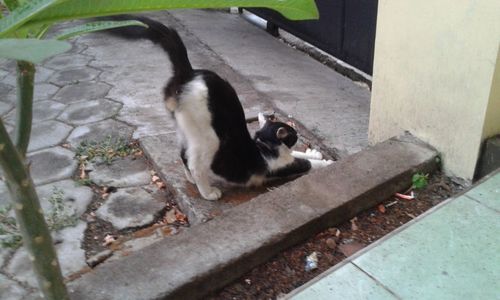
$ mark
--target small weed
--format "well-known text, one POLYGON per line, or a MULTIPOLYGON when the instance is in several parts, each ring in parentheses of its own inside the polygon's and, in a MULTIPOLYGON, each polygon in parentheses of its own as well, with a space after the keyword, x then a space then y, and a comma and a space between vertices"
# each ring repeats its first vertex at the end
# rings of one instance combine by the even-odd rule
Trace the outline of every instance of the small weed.
POLYGON ((76 182, 78 185, 86 186, 90 186, 94 183, 93 182, 90 178, 84 178, 82 179, 77 179, 76 182))
POLYGON ((133 153, 139 151, 134 143, 128 142, 122 138, 114 138, 109 136, 102 141, 97 142, 95 141, 84 141, 80 143, 76 150, 76 156, 81 162, 90 161, 94 161, 98 159, 107 163, 107 164, 111 164, 114 158, 120 157, 124 157, 133 153))
POLYGON ((10 248, 14 249, 20 246, 22 242, 22 237, 17 225, 16 221, 14 217, 8 216, 11 209, 11 205, 6 205, 8 206, 0 207, 0 246, 3 248, 10 248))
POLYGON ((421 189, 425 188, 428 184, 428 178, 429 174, 417 173, 413 175, 412 180, 412 188, 417 189, 421 189))
MULTIPOLYGON (((50 210, 45 214, 45 218, 50 231, 57 231, 67 227, 76 225, 78 219, 75 214, 71 214, 64 202, 64 192, 54 186, 52 195, 48 200, 51 205, 50 210)), ((15 249, 22 245, 22 235, 14 217, 8 216, 12 206, 0 207, 0 244, 2 247, 15 249)))
POLYGON ((67 207, 64 202, 64 192, 54 186, 52 196, 48 200, 51 205, 51 208, 45 217, 49 228, 52 231, 57 231, 63 228, 76 225, 78 218, 73 214, 69 212, 67 207))

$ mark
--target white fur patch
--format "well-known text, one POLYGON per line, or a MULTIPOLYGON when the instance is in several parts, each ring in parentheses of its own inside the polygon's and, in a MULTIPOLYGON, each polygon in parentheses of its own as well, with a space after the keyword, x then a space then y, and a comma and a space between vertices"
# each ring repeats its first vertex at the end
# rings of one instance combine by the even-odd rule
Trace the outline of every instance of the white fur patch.
POLYGON ((179 144, 186 146, 186 154, 189 170, 196 184, 201 195, 208 200, 216 200, 221 197, 221 192, 217 188, 210 186, 209 177, 212 173, 211 169, 211 165, 215 155, 219 147, 220 142, 211 124, 212 118, 210 111, 208 109, 208 89, 202 77, 198 76, 184 86, 184 92, 182 93, 175 111, 175 117, 178 129, 179 144))
POLYGON ((280 145, 278 151, 279 149, 279 154, 277 158, 266 158, 265 156, 266 162, 267 162, 269 171, 274 171, 284 167, 287 165, 291 164, 294 160, 294 158, 291 154, 291 150, 285 145, 280 145))
POLYGON ((322 168, 327 166, 333 163, 333 161, 332 160, 328 160, 322 159, 323 160, 308 159, 311 164, 311 168, 314 169, 322 168))
POLYGON ((311 149, 307 148, 306 152, 294 151, 292 151, 291 155, 296 158, 308 159, 312 159, 321 160, 323 157, 321 153, 317 150, 315 149, 311 149))
POLYGON ((259 125, 261 129, 263 128, 267 121, 263 113, 261 112, 259 112, 258 115, 258 119, 259 125))

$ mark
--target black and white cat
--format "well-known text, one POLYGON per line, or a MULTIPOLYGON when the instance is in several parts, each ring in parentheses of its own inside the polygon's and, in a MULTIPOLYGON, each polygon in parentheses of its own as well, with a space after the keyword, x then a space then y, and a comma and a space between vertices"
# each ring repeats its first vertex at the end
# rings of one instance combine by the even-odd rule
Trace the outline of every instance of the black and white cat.
POLYGON ((164 99, 166 107, 176 121, 180 155, 184 164, 187 180, 195 184, 203 198, 214 201, 221 197, 221 191, 210 183, 211 176, 215 175, 229 182, 248 186, 259 185, 270 179, 304 174, 312 168, 324 167, 333 162, 324 160, 319 152, 312 150, 304 153, 290 150, 297 141, 297 132, 290 126, 284 123, 267 120, 259 113, 260 128, 253 139, 248 131, 243 109, 235 90, 228 82, 210 70, 193 69, 189 60, 185 46, 177 32, 156 21, 147 18, 134 16, 119 16, 110 19, 135 19, 147 24, 148 28, 136 26, 111 30, 113 34, 129 39, 146 38, 160 45, 167 53, 172 64, 173 74, 164 88, 164 99))

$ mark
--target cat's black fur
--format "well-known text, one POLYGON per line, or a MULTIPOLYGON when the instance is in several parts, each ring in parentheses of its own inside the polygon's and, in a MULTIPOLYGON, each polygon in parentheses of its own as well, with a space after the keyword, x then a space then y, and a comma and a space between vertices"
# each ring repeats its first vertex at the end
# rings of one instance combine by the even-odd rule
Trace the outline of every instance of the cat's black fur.
MULTIPOLYGON (((291 148, 297 141, 297 133, 293 128, 284 123, 267 121, 263 127, 252 138, 248 130, 243 109, 236 93, 232 86, 226 81, 213 72, 208 70, 193 69, 189 61, 186 49, 181 39, 176 31, 148 18, 133 16, 121 16, 111 18, 115 20, 126 20, 135 19, 147 24, 149 28, 135 26, 111 30, 113 34, 129 39, 135 39, 146 38, 160 45, 167 53, 173 66, 173 76, 169 80, 164 89, 164 95, 167 107, 175 118, 177 113, 176 109, 182 105, 181 98, 187 91, 189 84, 197 78, 202 78, 208 90, 208 110, 211 115, 211 125, 216 134, 219 141, 218 148, 210 165, 212 172, 230 182, 242 184, 250 184, 252 177, 259 176, 263 178, 286 177, 305 173, 311 169, 311 163, 306 159, 295 158, 285 165, 272 162, 280 160, 280 156, 284 155, 282 147, 291 148)), ((187 169, 194 174, 193 166, 189 164, 189 143, 181 143, 181 158, 187 169)), ((193 178, 205 198, 210 198, 203 194, 196 178, 193 178)))

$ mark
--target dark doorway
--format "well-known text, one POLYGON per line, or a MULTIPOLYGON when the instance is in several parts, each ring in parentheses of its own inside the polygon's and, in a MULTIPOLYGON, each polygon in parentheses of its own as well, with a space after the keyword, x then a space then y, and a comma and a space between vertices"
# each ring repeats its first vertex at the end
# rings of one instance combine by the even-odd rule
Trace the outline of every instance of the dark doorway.
POLYGON ((378 0, 316 0, 320 16, 320 20, 300 21, 291 21, 284 18, 278 13, 268 9, 247 9, 251 12, 265 19, 269 22, 293 34, 326 52, 344 61, 368 74, 372 75, 373 65, 374 44, 375 40, 378 0))

